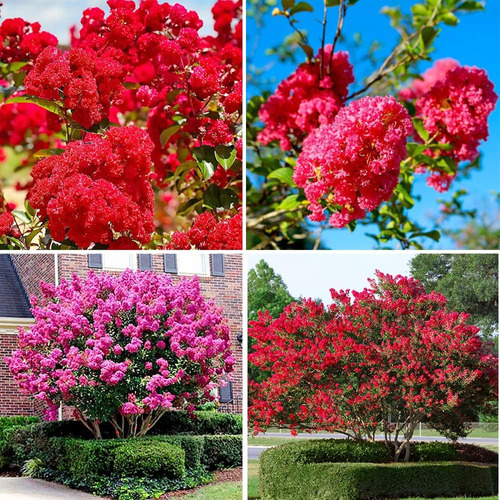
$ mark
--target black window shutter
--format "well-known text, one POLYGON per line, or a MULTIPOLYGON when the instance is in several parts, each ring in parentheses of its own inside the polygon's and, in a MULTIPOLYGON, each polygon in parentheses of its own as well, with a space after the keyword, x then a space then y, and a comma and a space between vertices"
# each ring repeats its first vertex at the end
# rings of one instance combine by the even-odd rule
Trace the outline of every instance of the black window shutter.
POLYGON ((97 268, 102 269, 103 265, 102 260, 102 254, 93 253, 89 253, 88 256, 88 267, 91 268, 97 268))
POLYGON ((222 254, 212 254, 211 257, 211 264, 212 270, 211 268, 212 273, 210 273, 214 276, 218 276, 223 277, 225 276, 225 274, 224 255, 222 254))
POLYGON ((168 273, 175 274, 179 273, 178 272, 177 261, 177 255, 173 254, 164 254, 164 271, 168 273))
POLYGON ((142 270, 152 270, 152 255, 150 254, 144 254, 140 253, 139 256, 139 269, 142 270))
POLYGON ((233 400, 233 395, 232 382, 228 381, 226 386, 222 387, 221 385, 219 388, 219 397, 220 403, 231 403, 233 400))

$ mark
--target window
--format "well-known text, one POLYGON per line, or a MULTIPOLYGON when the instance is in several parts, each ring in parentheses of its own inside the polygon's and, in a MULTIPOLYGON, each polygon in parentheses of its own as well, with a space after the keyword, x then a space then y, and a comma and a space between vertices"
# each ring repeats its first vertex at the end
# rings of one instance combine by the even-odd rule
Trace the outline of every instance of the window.
POLYGON ((102 253, 103 259, 103 269, 108 270, 113 270, 122 271, 128 268, 136 270, 137 266, 137 255, 134 253, 118 251, 107 251, 102 253))
POLYGON ((201 254, 194 252, 185 252, 177 254, 177 266, 178 274, 208 276, 209 274, 209 263, 208 254, 201 254))

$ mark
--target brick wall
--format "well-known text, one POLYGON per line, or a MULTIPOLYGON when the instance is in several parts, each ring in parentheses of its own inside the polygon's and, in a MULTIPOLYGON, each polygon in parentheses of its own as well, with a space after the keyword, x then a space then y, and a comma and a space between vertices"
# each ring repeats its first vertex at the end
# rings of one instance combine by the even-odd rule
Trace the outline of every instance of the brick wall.
POLYGON ((29 299, 33 295, 39 298, 41 297, 40 286, 40 282, 55 283, 55 267, 54 262, 55 256, 52 254, 22 254, 11 254, 11 258, 17 270, 29 299))
POLYGON ((0 396, 0 415, 6 415, 10 416, 21 415, 35 415, 42 416, 42 409, 40 404, 32 399, 20 393, 19 387, 13 378, 5 362, 5 357, 11 355, 12 351, 18 347, 17 340, 17 326, 5 327, 0 326, 0 385, 1 389, 0 396))

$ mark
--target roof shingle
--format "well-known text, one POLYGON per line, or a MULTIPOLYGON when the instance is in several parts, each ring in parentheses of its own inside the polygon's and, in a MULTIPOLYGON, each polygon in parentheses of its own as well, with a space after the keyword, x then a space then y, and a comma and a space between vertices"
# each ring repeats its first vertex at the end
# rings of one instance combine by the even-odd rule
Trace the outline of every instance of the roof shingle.
POLYGON ((0 254, 0 317, 17 318, 31 318, 30 304, 23 286, 20 280, 15 267, 9 255, 5 254, 0 254))

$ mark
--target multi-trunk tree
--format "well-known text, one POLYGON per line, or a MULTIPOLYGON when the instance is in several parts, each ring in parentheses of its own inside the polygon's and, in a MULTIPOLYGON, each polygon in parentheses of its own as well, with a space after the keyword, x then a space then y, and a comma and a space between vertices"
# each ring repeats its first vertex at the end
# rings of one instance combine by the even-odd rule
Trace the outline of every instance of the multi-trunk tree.
POLYGON ((169 275, 127 271, 119 276, 90 273, 84 281, 75 276, 71 282, 63 281, 58 287, 42 283, 43 299, 39 302, 32 298, 35 323, 27 329, 20 328, 19 347, 6 361, 22 391, 47 404, 47 417, 55 420, 60 403, 75 407, 75 415, 97 438, 101 438, 100 423, 107 422, 112 424, 118 437, 141 436, 147 433, 168 410, 185 409, 192 413, 195 406, 216 399, 216 389, 232 371, 235 360, 232 355, 229 328, 220 308, 202 296, 197 278, 185 279, 173 284, 169 275))
POLYGON ((487 412, 495 393, 497 380, 497 360, 478 335, 479 329, 467 323, 467 314, 446 310, 446 297, 435 292, 426 293, 421 283, 412 278, 386 275, 378 272, 376 279, 370 281, 370 287, 358 292, 331 290, 333 304, 328 306, 309 300, 292 304, 275 320, 266 312, 260 314, 259 319, 251 323, 250 335, 257 340, 249 361, 272 375, 260 383, 251 382, 250 391, 249 419, 257 433, 271 426, 288 427, 294 435, 299 430, 319 430, 342 433, 356 440, 368 439, 375 440, 378 434, 383 434, 386 444, 394 448, 394 460, 409 459, 410 441, 418 424, 424 422, 452 440, 468 435, 467 422, 473 421, 478 409, 487 412))

